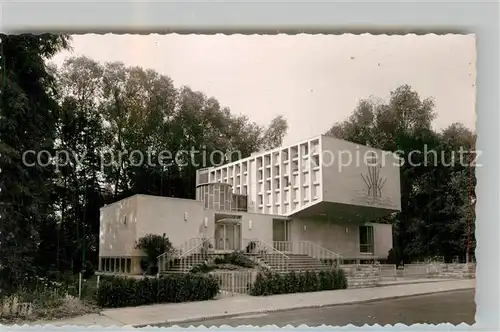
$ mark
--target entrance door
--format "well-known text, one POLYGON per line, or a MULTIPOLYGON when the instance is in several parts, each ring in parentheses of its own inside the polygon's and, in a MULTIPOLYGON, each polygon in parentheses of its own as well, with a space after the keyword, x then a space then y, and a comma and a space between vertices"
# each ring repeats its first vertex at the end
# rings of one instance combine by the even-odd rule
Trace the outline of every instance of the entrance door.
POLYGON ((289 220, 277 219, 273 219, 273 245, 275 249, 280 251, 287 252, 292 252, 291 233, 291 224, 289 220))
POLYGON ((228 224, 222 223, 217 223, 215 231, 215 249, 218 250, 229 251, 240 250, 241 246, 241 228, 240 224, 232 223, 228 224))

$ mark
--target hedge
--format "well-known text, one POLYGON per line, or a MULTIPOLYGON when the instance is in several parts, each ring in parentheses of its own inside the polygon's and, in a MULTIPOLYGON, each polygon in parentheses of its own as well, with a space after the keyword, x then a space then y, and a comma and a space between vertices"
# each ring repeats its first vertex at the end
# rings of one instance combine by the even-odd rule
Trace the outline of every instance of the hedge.
POLYGON ((249 293, 254 296, 262 296, 278 294, 282 294, 304 292, 311 292, 327 290, 343 289, 347 288, 347 282, 343 269, 331 270, 316 272, 309 271, 300 273, 292 272, 288 273, 264 272, 260 272, 257 276, 255 281, 249 293))
POLYGON ((114 308, 144 305, 158 303, 172 303, 209 300, 214 298, 219 292, 219 286, 217 280, 213 277, 209 275, 195 274, 174 274, 162 276, 159 278, 149 278, 137 279, 122 277, 115 277, 101 282, 97 295, 97 304, 104 308, 114 308))
POLYGON ((235 250, 233 253, 220 255, 215 257, 212 262, 205 262, 202 264, 193 267, 190 271, 192 273, 207 273, 214 270, 222 268, 223 269, 238 269, 238 267, 249 268, 254 268, 257 264, 247 257, 241 252, 235 250))

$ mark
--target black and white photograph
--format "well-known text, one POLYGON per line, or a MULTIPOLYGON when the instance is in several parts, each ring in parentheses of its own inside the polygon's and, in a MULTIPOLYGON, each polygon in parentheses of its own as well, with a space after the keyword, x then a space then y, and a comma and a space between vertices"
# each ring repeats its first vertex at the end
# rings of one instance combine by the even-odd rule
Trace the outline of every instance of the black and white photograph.
POLYGON ((0 134, 0 324, 142 327, 236 326, 317 326, 475 323, 476 251, 476 170, 481 166, 481 151, 476 149, 476 36, 472 34, 253 34, 43 34, 1 35, 2 74, 0 134))

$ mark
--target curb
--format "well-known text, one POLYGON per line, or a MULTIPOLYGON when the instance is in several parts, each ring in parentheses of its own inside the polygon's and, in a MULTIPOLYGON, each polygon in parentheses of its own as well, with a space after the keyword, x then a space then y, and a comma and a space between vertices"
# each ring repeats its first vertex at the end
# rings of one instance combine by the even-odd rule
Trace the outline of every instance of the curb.
POLYGON ((312 305, 307 305, 299 307, 253 311, 241 313, 227 314, 223 314, 205 317, 174 320, 157 323, 131 325, 135 328, 154 327, 158 327, 161 325, 169 325, 167 327, 171 327, 177 324, 182 324, 194 322, 200 322, 201 326, 203 321, 227 318, 232 318, 240 316, 252 315, 268 313, 275 313, 289 311, 308 309, 333 307, 345 305, 352 305, 364 303, 369 303, 410 297, 434 294, 438 294, 475 289, 475 287, 467 288, 455 289, 433 292, 428 292, 410 295, 404 295, 382 298, 366 300, 361 300, 343 303, 312 305))
POLYGON ((374 287, 385 287, 403 285, 412 285, 426 283, 435 283, 452 281, 461 280, 466 280, 464 279, 446 279, 444 278, 440 280, 438 279, 431 281, 426 281, 410 282, 412 283, 406 282, 398 282, 390 284, 379 284, 376 286, 374 287))

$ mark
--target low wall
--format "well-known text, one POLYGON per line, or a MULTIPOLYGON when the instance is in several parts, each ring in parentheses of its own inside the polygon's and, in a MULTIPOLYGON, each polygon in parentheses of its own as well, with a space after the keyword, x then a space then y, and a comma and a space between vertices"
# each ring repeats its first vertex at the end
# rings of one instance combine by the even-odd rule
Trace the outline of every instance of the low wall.
POLYGON ((348 288, 358 288, 373 287, 377 286, 380 280, 380 272, 378 267, 373 265, 365 264, 361 264, 359 265, 343 265, 341 266, 346 276, 348 288))
POLYGON ((403 278, 409 279, 428 278, 445 278, 468 279, 474 279, 476 266, 475 264, 457 264, 433 263, 427 264, 421 263, 423 264, 406 264, 402 267, 396 268, 395 265, 381 264, 374 266, 378 266, 378 275, 381 280, 395 280, 403 278))

